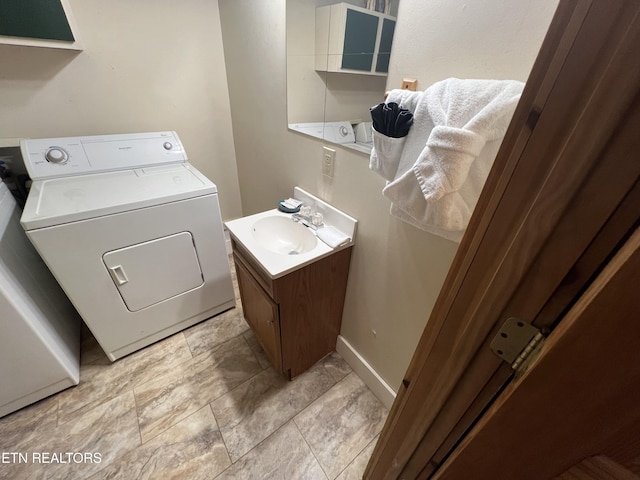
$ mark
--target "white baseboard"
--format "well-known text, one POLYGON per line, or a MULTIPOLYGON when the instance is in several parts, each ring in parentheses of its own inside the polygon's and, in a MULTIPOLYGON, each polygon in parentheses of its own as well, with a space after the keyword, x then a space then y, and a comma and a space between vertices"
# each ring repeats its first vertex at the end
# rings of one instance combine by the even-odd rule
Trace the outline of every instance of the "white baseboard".
POLYGON ((351 345, 351 344, 339 334, 336 346, 336 350, 353 370, 363 381, 387 409, 390 409, 396 397, 396 393, 378 374, 368 363, 351 345))

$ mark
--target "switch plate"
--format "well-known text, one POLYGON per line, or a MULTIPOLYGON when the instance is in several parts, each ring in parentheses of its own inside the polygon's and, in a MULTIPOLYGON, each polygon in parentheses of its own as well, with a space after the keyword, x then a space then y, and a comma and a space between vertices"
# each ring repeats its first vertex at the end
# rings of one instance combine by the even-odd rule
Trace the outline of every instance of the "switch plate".
POLYGON ((323 147, 322 168, 322 174, 329 178, 333 178, 336 150, 325 146, 323 147))

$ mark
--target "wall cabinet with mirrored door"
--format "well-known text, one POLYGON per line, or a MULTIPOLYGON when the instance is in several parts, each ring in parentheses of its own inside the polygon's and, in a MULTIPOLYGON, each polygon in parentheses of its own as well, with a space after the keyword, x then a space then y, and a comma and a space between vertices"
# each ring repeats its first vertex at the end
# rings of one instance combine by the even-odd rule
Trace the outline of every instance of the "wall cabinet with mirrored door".
POLYGON ((322 7, 316 8, 316 57, 315 70, 322 71, 387 76, 395 23, 395 17, 369 10, 345 3, 341 3, 322 7))
POLYGON ((340 2, 333 0, 287 0, 287 109, 289 129, 369 155, 372 147, 372 127, 369 108, 383 101, 385 92, 399 4, 398 0, 390 0, 388 14, 365 8, 366 0, 351 0, 340 2))

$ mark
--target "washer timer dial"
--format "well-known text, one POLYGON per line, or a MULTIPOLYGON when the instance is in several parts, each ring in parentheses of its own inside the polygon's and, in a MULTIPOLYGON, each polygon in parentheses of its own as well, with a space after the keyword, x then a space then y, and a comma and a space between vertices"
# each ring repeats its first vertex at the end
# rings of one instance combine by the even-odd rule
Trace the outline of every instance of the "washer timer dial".
POLYGON ((68 153, 64 149, 60 147, 51 147, 46 151, 45 155, 46 161, 57 164, 62 164, 67 162, 69 157, 68 153))

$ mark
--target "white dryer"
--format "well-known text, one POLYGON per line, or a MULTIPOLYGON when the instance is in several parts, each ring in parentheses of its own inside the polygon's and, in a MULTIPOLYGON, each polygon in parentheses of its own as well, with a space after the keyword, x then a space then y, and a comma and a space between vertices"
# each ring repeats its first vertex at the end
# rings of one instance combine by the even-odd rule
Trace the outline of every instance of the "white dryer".
POLYGON ((21 144, 22 155, 33 183, 20 221, 27 235, 58 281, 107 355, 112 361, 234 306, 235 302, 218 201, 216 186, 188 162, 183 146, 175 132, 152 133, 24 140, 21 144))

